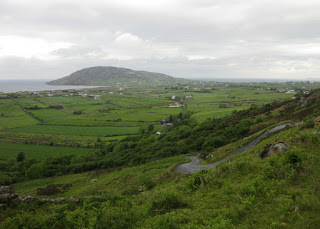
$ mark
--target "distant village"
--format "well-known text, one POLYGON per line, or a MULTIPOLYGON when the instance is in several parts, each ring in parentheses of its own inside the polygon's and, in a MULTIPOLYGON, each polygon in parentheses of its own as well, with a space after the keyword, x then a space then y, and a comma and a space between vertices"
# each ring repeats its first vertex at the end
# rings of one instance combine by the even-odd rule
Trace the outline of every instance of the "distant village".
MULTIPOLYGON (((263 90, 276 91, 281 93, 285 93, 294 95, 298 93, 309 94, 310 89, 319 87, 320 82, 298 81, 275 83, 261 82, 251 83, 231 82, 227 83, 223 82, 203 81, 191 81, 187 82, 177 82, 173 86, 165 87, 165 89, 176 90, 184 90, 182 91, 188 95, 182 96, 172 95, 170 99, 174 102, 169 105, 170 108, 178 108, 183 106, 183 100, 192 99, 192 92, 209 93, 222 88, 249 88, 258 90, 263 90)), ((29 95, 42 97, 47 96, 51 97, 56 96, 78 96, 91 98, 97 100, 101 99, 102 95, 111 94, 125 95, 125 91, 131 87, 125 88, 127 87, 119 85, 111 89, 113 90, 106 90, 103 88, 102 90, 84 89, 71 89, 43 91, 21 91, 14 93, 6 93, 0 92, 0 99, 7 98, 9 94, 13 94, 18 97, 29 95)))

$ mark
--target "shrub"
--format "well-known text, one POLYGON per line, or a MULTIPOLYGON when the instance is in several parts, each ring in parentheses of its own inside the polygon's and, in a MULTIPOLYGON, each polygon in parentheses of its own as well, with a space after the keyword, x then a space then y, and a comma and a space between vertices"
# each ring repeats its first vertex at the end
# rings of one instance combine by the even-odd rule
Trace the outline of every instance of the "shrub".
POLYGON ((299 127, 301 128, 298 129, 302 130, 308 128, 312 128, 316 125, 315 124, 313 120, 308 120, 306 123, 299 127))
POLYGON ((24 160, 25 158, 25 153, 23 152, 19 152, 17 156, 17 161, 20 162, 24 160))
POLYGON ((149 190, 156 186, 156 183, 152 180, 148 180, 148 181, 144 183, 144 186, 149 190))
POLYGON ((78 115, 80 114, 83 114, 83 111, 79 110, 75 111, 72 113, 78 115))
POLYGON ((54 109, 63 109, 63 106, 61 105, 50 105, 49 108, 54 109))
POLYGON ((290 165, 293 168, 298 168, 300 165, 302 161, 302 159, 299 153, 299 152, 294 151, 290 151, 285 154, 285 163, 290 165))
POLYGON ((31 178, 29 179, 34 179, 41 178, 43 175, 45 169, 44 168, 43 164, 37 163, 38 164, 33 164, 26 172, 26 177, 31 178))
POLYGON ((150 209, 150 213, 153 214, 164 214, 171 211, 175 209, 184 208, 188 207, 188 204, 180 199, 177 193, 170 193, 160 197, 160 199, 152 202, 152 205, 150 209))
POLYGON ((8 185, 14 182, 13 181, 13 180, 9 175, 2 172, 0 174, 0 185, 8 185))
POLYGON ((201 186, 208 185, 212 185, 218 188, 221 188, 222 184, 222 182, 218 181, 217 178, 215 178, 213 177, 211 172, 207 170, 201 170, 201 171, 192 175, 189 179, 187 183, 187 188, 192 190, 196 190, 197 189, 201 186))

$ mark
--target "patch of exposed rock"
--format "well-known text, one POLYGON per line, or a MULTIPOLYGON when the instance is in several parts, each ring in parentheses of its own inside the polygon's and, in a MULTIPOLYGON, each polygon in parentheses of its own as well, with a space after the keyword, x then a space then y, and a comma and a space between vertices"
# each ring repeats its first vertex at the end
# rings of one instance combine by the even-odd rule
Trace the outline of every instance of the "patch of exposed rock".
POLYGON ((282 153, 287 151, 289 148, 289 147, 286 143, 280 142, 279 143, 271 144, 267 144, 264 148, 259 154, 260 159, 261 158, 265 158, 270 156, 277 152, 278 152, 282 153))
POLYGON ((54 203, 59 203, 67 201, 66 200, 66 198, 62 197, 58 197, 60 198, 51 199, 51 202, 54 203))
POLYGON ((14 192, 15 191, 11 188, 13 187, 7 186, 0 186, 0 203, 9 203, 18 198, 18 194, 14 192))
POLYGON ((34 197, 29 195, 24 197, 19 197, 17 200, 20 202, 28 203, 35 202, 41 200, 37 197, 34 197))
POLYGON ((79 200, 77 197, 73 196, 71 196, 70 198, 70 202, 71 201, 76 203, 80 201, 79 200))
POLYGON ((53 195, 61 193, 63 193, 69 189, 72 185, 73 184, 51 184, 44 188, 38 188, 37 190, 37 194, 40 195, 44 195, 46 196, 53 195))
MULTIPOLYGON (((66 198, 62 197, 54 198, 56 199, 45 198, 41 198, 28 195, 28 196, 21 197, 20 198, 18 194, 14 192, 13 188, 9 186, 0 186, 0 204, 7 204, 15 202, 18 203, 29 203, 36 202, 55 203, 61 203, 66 201, 66 198)), ((75 197, 73 196, 69 199, 74 202, 78 202, 79 200, 75 197)))

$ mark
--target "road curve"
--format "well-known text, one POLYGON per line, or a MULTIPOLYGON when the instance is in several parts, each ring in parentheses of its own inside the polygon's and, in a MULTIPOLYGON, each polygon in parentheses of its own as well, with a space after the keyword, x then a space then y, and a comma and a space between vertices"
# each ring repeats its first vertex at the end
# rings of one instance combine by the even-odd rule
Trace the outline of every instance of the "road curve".
POLYGON ((200 165, 199 166, 200 161, 199 157, 200 153, 199 153, 195 156, 188 156, 191 160, 191 162, 185 163, 180 165, 176 167, 175 171, 178 173, 185 174, 191 174, 196 172, 200 170, 214 168, 214 167, 232 157, 245 152, 252 148, 261 141, 262 138, 268 137, 284 129, 289 126, 291 126, 291 124, 281 124, 264 133, 249 143, 245 146, 221 160, 210 164, 200 165))

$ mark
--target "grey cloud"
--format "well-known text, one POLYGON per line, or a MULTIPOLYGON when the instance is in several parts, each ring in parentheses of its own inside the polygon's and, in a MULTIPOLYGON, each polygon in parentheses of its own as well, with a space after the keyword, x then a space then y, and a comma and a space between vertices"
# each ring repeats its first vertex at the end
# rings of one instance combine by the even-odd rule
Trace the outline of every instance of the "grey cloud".
POLYGON ((320 52, 320 17, 319 13, 320 3, 312 0, 302 1, 289 1, 263 0, 259 1, 241 0, 216 1, 202 0, 176 0, 157 7, 139 8, 120 5, 115 1, 94 1, 89 2, 70 1, 31 1, 27 4, 21 4, 17 1, 0 1, 0 36, 11 35, 40 38, 51 41, 64 42, 74 44, 68 48, 59 49, 49 53, 56 58, 49 60, 1 57, 0 62, 0 77, 12 76, 21 77, 29 77, 45 75, 49 77, 59 77, 81 68, 96 65, 113 65, 162 72, 180 77, 278 77, 298 77, 307 74, 317 77, 320 52), (124 42, 118 44, 116 40, 119 34, 130 34, 140 39, 138 43, 130 46, 124 42), (17 63, 18 68, 9 69, 17 63))

